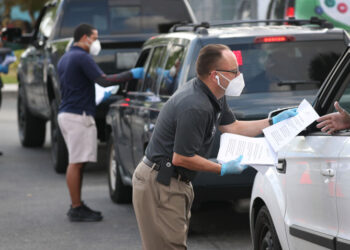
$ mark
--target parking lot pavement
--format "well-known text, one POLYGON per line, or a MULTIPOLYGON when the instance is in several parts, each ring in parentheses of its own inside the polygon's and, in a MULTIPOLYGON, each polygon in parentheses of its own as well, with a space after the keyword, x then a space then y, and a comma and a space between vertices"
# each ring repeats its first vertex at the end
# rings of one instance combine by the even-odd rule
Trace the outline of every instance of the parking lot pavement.
MULTIPOLYGON (((65 214, 68 210, 69 202, 64 175, 57 175, 51 166, 49 138, 43 148, 24 148, 20 146, 17 130, 16 119, 16 107, 15 94, 4 94, 3 106, 0 111, 0 149, 4 154, 0 159, 0 250, 36 250, 107 249, 142 249, 133 209, 131 204, 119 205, 112 203, 108 196, 107 177, 105 170, 98 165, 91 165, 87 167, 84 180, 83 197, 86 203, 94 209, 103 211, 104 221, 97 223, 70 223, 67 219, 65 214)), ((246 210, 240 213, 235 212, 231 203, 208 203, 193 212, 188 243, 190 249, 251 249, 248 221, 248 214, 246 210)))

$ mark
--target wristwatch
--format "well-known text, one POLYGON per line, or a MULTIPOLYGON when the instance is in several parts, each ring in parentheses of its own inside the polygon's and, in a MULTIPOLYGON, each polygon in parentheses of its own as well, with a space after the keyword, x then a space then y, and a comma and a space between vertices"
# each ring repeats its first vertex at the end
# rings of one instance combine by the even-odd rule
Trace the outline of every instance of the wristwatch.
POLYGON ((273 121, 271 117, 269 118, 268 119, 269 125, 273 125, 273 121))

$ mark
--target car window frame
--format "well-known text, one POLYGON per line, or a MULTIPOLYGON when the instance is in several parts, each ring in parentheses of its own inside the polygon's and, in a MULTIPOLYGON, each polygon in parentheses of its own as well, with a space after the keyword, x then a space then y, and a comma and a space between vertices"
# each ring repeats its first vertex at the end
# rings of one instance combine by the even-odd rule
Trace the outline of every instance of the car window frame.
MULTIPOLYGON (((151 62, 156 49, 161 47, 166 48, 162 57, 161 55, 161 59, 157 64, 158 66, 163 63, 164 63, 165 59, 163 58, 165 57, 164 54, 167 54, 168 52, 168 44, 160 43, 159 44, 153 45, 151 49, 150 55, 148 57, 147 61, 146 68, 144 68, 144 75, 142 80, 142 84, 138 90, 137 91, 142 93, 146 93, 149 92, 145 90, 146 77, 151 66, 151 62)), ((157 95, 157 91, 160 79, 160 78, 158 75, 154 84, 153 82, 152 88, 154 91, 148 93, 154 93, 152 94, 157 95)))
MULTIPOLYGON (((178 72, 179 72, 181 72, 183 67, 186 55, 186 46, 182 44, 174 42, 169 42, 167 47, 166 56, 161 67, 164 69, 168 60, 170 56, 170 51, 174 46, 182 47, 183 51, 182 53, 181 64, 180 68, 178 72)), ((161 84, 164 78, 164 76, 160 76, 159 78, 158 76, 157 88, 156 95, 162 97, 169 97, 175 92, 179 85, 177 87, 173 92, 171 95, 160 95, 160 92, 161 84)), ((180 73, 179 74, 177 78, 177 82, 179 83, 180 78, 180 73)))
MULTIPOLYGON (((324 82, 317 96, 313 105, 315 110, 320 116, 334 112, 334 102, 339 101, 342 96, 347 88, 350 88, 350 47, 348 47, 338 61, 324 82)), ((315 122, 308 127, 302 134, 307 135, 315 135, 332 136, 315 127, 317 123, 315 122)), ((350 128, 347 130, 343 130, 336 133, 335 136, 349 136, 350 132, 350 128)))

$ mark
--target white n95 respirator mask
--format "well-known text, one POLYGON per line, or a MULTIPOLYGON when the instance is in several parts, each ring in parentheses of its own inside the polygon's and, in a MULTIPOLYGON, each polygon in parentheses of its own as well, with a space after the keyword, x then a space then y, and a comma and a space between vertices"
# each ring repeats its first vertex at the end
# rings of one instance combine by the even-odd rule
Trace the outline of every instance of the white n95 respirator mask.
POLYGON ((94 40, 90 46, 90 50, 89 51, 91 55, 96 56, 100 53, 101 49, 101 45, 99 40, 95 40, 95 42, 94 40))
POLYGON ((230 81, 230 80, 220 73, 221 76, 228 81, 229 81, 229 84, 226 88, 221 85, 220 82, 219 76, 216 76, 217 82, 219 87, 225 90, 225 95, 228 96, 240 96, 245 86, 244 77, 243 79, 243 74, 241 73, 236 77, 230 81))

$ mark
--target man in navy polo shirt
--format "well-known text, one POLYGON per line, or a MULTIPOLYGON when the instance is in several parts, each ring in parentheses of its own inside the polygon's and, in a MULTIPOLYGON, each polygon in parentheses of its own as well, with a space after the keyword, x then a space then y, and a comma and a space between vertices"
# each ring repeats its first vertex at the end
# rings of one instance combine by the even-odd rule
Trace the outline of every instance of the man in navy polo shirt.
POLYGON ((95 82, 104 87, 115 85, 135 78, 138 79, 142 77, 143 73, 143 68, 137 68, 114 75, 105 75, 95 62, 92 55, 97 55, 101 48, 98 38, 98 31, 93 27, 87 24, 81 24, 74 30, 74 43, 71 49, 63 55, 58 64, 58 72, 60 80, 61 98, 61 103, 59 108, 58 121, 60 128, 68 149, 69 159, 69 164, 67 169, 66 178, 72 204, 67 214, 70 221, 99 221, 103 218, 100 212, 92 210, 83 203, 81 199, 82 171, 84 164, 88 162, 96 162, 97 158, 97 131, 94 118, 96 106, 95 101, 95 82))

